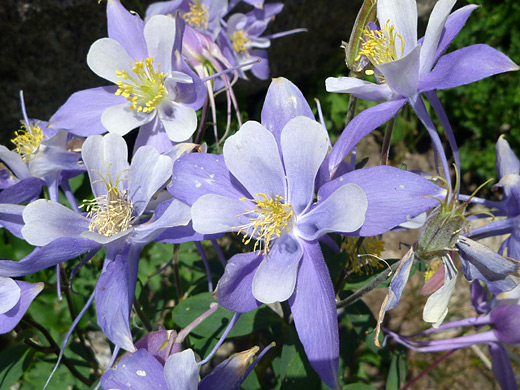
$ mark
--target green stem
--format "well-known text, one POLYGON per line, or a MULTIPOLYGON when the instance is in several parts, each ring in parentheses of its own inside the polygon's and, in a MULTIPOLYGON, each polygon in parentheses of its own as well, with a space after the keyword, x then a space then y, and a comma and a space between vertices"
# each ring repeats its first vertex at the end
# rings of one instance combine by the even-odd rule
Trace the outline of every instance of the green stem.
POLYGON ((385 130, 382 148, 381 151, 381 156, 380 165, 387 165, 388 161, 389 151, 391 143, 391 138, 395 123, 395 121, 396 117, 394 115, 388 122, 385 130))
POLYGON ((179 261, 178 263, 180 245, 178 244, 174 244, 173 251, 173 263, 175 282, 176 289, 178 300, 178 302, 182 301, 183 297, 183 295, 180 278, 179 271, 179 261))
POLYGON ((148 332, 151 332, 153 328, 152 327, 150 322, 141 309, 139 303, 135 297, 133 304, 137 315, 141 321, 148 332))

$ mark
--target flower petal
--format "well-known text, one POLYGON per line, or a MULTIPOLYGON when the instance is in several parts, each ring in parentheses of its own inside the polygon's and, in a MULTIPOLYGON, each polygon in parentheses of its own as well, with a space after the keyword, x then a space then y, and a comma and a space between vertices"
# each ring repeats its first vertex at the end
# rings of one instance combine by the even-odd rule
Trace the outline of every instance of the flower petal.
POLYGON ((0 203, 0 227, 4 227, 11 233, 17 237, 23 239, 23 236, 21 231, 24 226, 24 222, 22 217, 25 206, 13 204, 4 204, 0 203))
POLYGON ((197 126, 197 116, 195 110, 187 106, 173 101, 164 100, 158 108, 158 116, 170 140, 174 142, 182 142, 188 140, 196 130, 197 126))
POLYGON ((368 205, 367 196, 361 187, 355 184, 344 184, 338 188, 323 200, 321 198, 316 206, 298 220, 298 229, 305 235, 305 239, 309 240, 313 240, 318 238, 329 232, 336 232, 343 233, 356 231, 363 225, 368 205))
POLYGON ((130 131, 149 122, 155 118, 155 110, 150 113, 139 112, 130 109, 130 104, 128 103, 118 105, 109 107, 103 113, 101 117, 102 125, 110 132, 121 136, 125 135, 130 131))
POLYGON ((394 25, 396 34, 400 34, 404 41, 404 55, 411 51, 410 48, 415 48, 417 41, 417 7, 416 0, 378 0, 377 5, 377 16, 382 28, 388 21, 389 26, 394 25))
POLYGON ((520 162, 515 154, 512 150, 509 144, 505 139, 504 135, 501 135, 498 140, 496 144, 496 163, 497 171, 499 179, 509 174, 513 174, 518 175, 520 172, 520 162))
POLYGON ((223 275, 219 281, 215 291, 215 293, 220 305, 229 310, 240 313, 250 311, 255 309, 262 304, 252 295, 252 284, 253 278, 258 267, 264 256, 255 252, 234 255, 228 262, 223 275))
POLYGON ((412 97, 418 93, 421 45, 418 45, 405 56, 395 61, 389 62, 383 64, 377 65, 377 69, 383 73, 389 87, 404 97, 412 97))
POLYGON ((144 24, 139 15, 128 11, 118 0, 109 0, 107 3, 107 26, 109 38, 118 41, 131 58, 143 60, 147 57, 146 43, 143 36, 144 24))
POLYGON ((489 345, 492 362, 492 368, 495 378, 499 383, 502 390, 514 390, 518 389, 517 381, 513 369, 511 361, 503 345, 499 343, 490 343, 489 345))
POLYGON ((167 358, 164 370, 164 376, 168 385, 168 390, 196 390, 199 382, 198 375, 198 368, 193 351, 190 348, 181 352, 173 354, 167 358))
POLYGON ((23 218, 25 225, 22 229, 22 234, 25 240, 30 244, 36 246, 43 246, 48 244, 58 238, 80 238, 82 233, 89 230, 90 220, 82 215, 58 203, 44 199, 40 199, 26 206, 23 212, 23 218))
POLYGON ((319 168, 327 153, 329 145, 328 133, 324 127, 314 120, 301 116, 290 120, 283 129, 281 135, 281 148, 287 180, 288 190, 288 200, 297 216, 309 206, 313 199, 314 193, 315 179, 319 168))
POLYGON ((34 177, 29 177, 11 185, 11 186, 0 191, 0 203, 15 204, 19 204, 29 202, 39 197, 43 186, 45 183, 42 179, 34 177))
POLYGON ((103 78, 114 83, 121 81, 121 78, 117 76, 116 71, 125 71, 131 74, 133 73, 132 68, 134 61, 128 54, 118 41, 108 38, 101 38, 94 42, 91 46, 87 55, 87 64, 94 73, 103 78))
POLYGON ((497 74, 510 71, 515 71, 520 69, 509 57, 487 45, 481 44, 476 44, 452 52, 440 58, 437 64, 432 71, 421 80, 419 87, 419 91, 442 90, 472 83, 491 76, 497 74))
POLYGON ((302 343, 308 359, 311 365, 325 383, 332 388, 338 389, 339 343, 338 326, 334 292, 329 273, 318 243, 303 242, 303 256, 298 273, 297 283, 294 293, 289 301, 299 339, 302 343))
POLYGON ((15 177, 21 180, 28 178, 32 176, 30 173, 26 163, 23 160, 20 155, 15 152, 8 149, 4 145, 0 145, 0 159, 9 169, 13 173, 15 177))
POLYGON ((0 314, 0 335, 11 331, 20 321, 36 296, 43 290, 44 284, 42 283, 29 283, 21 281, 14 282, 17 284, 20 290, 20 298, 15 306, 5 313, 0 314))
POLYGON ((171 149, 174 144, 169 138, 164 129, 163 125, 156 115, 153 120, 141 126, 138 132, 138 135, 134 145, 134 154, 140 146, 149 145, 155 147, 161 154, 171 149))
POLYGON ((0 277, 0 314, 3 314, 12 309, 18 302, 20 298, 21 294, 21 290, 17 283, 11 278, 0 277))
POLYGON ((349 93, 357 97, 365 100, 374 101, 391 100, 393 93, 392 91, 386 83, 382 84, 377 84, 353 77, 341 77, 337 78, 333 77, 328 77, 325 82, 327 92, 340 93, 349 93))
POLYGON ((149 56, 154 59, 154 66, 158 67, 160 64, 160 70, 165 73, 171 71, 171 61, 176 29, 175 24, 175 19, 171 17, 163 15, 155 15, 148 20, 144 28, 144 35, 149 56))
POLYGON ((265 194, 269 196, 279 195, 285 197, 286 193, 285 186, 286 186, 285 175, 275 138, 272 133, 259 123, 252 121, 247 121, 240 129, 237 133, 227 139, 224 145, 223 152, 226 165, 229 170, 248 191, 251 195, 255 197, 259 194, 265 194))
POLYGON ((293 294, 296 282, 298 271, 298 266, 303 254, 303 249, 300 242, 289 234, 284 234, 276 240, 274 246, 261 263, 255 273, 252 283, 252 291, 253 295, 258 301, 268 304, 276 302, 282 302, 288 299, 293 294))
POLYGON ((245 215, 247 210, 253 210, 254 204, 248 201, 241 201, 237 199, 231 199, 225 196, 213 194, 208 194, 200 197, 192 206, 191 213, 194 231, 204 234, 209 234, 220 233, 239 230, 241 226, 250 224, 249 215, 245 215))
POLYGON ((290 81, 282 77, 273 79, 267 92, 261 114, 261 124, 274 134, 278 141, 283 128, 291 119, 297 116, 305 116, 311 119, 315 119, 311 109, 300 90, 290 81))

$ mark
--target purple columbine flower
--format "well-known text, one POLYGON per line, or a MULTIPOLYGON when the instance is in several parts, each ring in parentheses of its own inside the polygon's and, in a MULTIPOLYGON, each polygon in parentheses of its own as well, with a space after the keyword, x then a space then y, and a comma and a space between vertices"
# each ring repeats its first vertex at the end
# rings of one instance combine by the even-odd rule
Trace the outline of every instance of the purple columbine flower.
POLYGON ((458 167, 460 166, 455 139, 446 115, 434 91, 451 88, 471 83, 496 74, 520 69, 507 56, 486 45, 478 44, 463 48, 442 56, 477 5, 468 5, 450 14, 456 0, 441 0, 436 3, 430 17, 424 38, 417 40, 417 8, 415 0, 377 0, 377 16, 381 26, 370 25, 366 27, 364 41, 360 54, 366 56, 374 66, 377 83, 373 83, 352 77, 330 78, 326 80, 327 92, 350 93, 359 98, 374 101, 387 101, 362 112, 351 121, 343 132, 331 153, 329 168, 333 173, 339 164, 358 142, 367 134, 394 116, 408 101, 431 136, 435 151, 439 153, 445 174, 449 171, 448 163, 442 152, 442 143, 430 118, 420 95, 425 94, 439 117, 448 137, 458 167))
POLYGON ((151 199, 165 184, 171 175, 173 162, 170 157, 161 155, 150 145, 139 148, 129 165, 127 147, 123 138, 113 133, 105 136, 91 136, 85 142, 82 149, 82 157, 90 177, 94 199, 85 201, 86 215, 72 210, 56 202, 42 199, 29 204, 23 211, 24 226, 21 233, 28 243, 38 247, 20 262, 0 261, 0 277, 14 277, 26 275, 70 259, 87 252, 86 261, 103 246, 107 249, 103 270, 95 290, 95 297, 97 305, 98 322, 108 338, 118 346, 130 351, 134 350, 128 319, 135 289, 139 257, 142 247, 153 240, 168 228, 187 225, 190 219, 189 207, 179 201, 171 199, 163 202, 152 211, 149 207, 151 199))
POLYGON ((315 182, 319 168, 325 160, 330 142, 325 128, 315 121, 311 110, 298 88, 284 78, 274 79, 268 91, 262 112, 262 123, 250 121, 243 125, 240 130, 226 141, 222 155, 195 154, 184 156, 176 161, 171 190, 174 196, 192 206, 191 212, 194 230, 206 234, 233 232, 243 234, 245 243, 254 241, 253 252, 235 255, 228 263, 224 274, 217 287, 216 295, 221 305, 234 312, 248 312, 262 304, 288 300, 299 336, 311 364, 328 386, 338 388, 339 341, 334 291, 318 240, 330 232, 368 236, 380 234, 435 205, 435 201, 424 196, 441 193, 440 188, 424 178, 392 167, 382 166, 353 171, 319 188, 315 202, 315 182))
POLYGON ((458 349, 480 344, 488 345, 492 360, 492 368, 496 379, 503 390, 517 390, 518 388, 510 358, 506 350, 506 346, 520 343, 520 305, 516 304, 512 305, 502 304, 499 299, 488 300, 486 290, 475 280, 471 287, 471 296, 473 305, 479 316, 467 318, 442 324, 438 329, 433 328, 410 336, 403 336, 385 329, 385 333, 399 343, 418 352, 432 352, 458 349), (474 326, 480 329, 488 325, 492 326, 490 330, 463 336, 446 339, 437 339, 429 341, 413 341, 414 337, 427 335, 448 329, 460 327, 474 326))
POLYGON ((109 0, 107 5, 108 37, 97 40, 91 47, 87 56, 87 64, 97 75, 116 84, 115 86, 96 88, 78 92, 72 95, 51 119, 54 124, 81 136, 111 132, 122 136, 135 128, 141 127, 136 147, 150 143, 162 152, 170 148, 173 142, 182 142, 190 138, 197 126, 196 110, 202 106, 206 91, 200 79, 185 63, 181 54, 182 28, 175 19, 161 15, 153 17, 145 23, 137 16, 130 13, 116 0, 109 0))

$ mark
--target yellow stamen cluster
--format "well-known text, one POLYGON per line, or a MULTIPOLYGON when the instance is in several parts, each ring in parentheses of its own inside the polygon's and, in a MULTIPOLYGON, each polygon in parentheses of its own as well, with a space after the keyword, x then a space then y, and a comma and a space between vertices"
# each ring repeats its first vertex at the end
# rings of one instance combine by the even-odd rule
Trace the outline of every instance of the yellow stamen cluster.
POLYGON ((346 242, 342 243, 341 248, 342 252, 345 252, 348 256, 346 267, 350 269, 357 274, 364 274, 368 275, 372 273, 372 269, 382 268, 384 264, 381 264, 380 257, 384 249, 384 241, 379 239, 376 237, 365 237, 359 245, 360 237, 352 237, 348 236, 346 242))
POLYGON ((248 49, 251 45, 251 42, 248 37, 246 32, 243 30, 235 30, 231 36, 230 36, 234 50, 238 53, 241 54, 246 54, 248 53, 248 49))
POLYGON ((402 37, 394 31, 394 26, 389 24, 390 20, 389 19, 383 29, 379 30, 373 30, 367 27, 364 30, 361 39, 363 42, 359 55, 365 55, 374 66, 397 60, 402 57, 404 51, 405 43, 402 37), (397 37, 400 41, 399 48, 400 54, 397 53, 396 43, 397 37))
POLYGON ((195 28, 207 30, 208 26, 209 18, 209 14, 208 7, 205 5, 200 3, 200 0, 196 0, 190 3, 189 8, 190 6, 190 11, 183 15, 183 19, 191 26, 195 28))
POLYGON ((94 231, 107 237, 110 237, 127 229, 133 221, 133 205, 129 199, 127 191, 122 191, 118 188, 118 184, 125 179, 121 179, 121 175, 126 171, 124 171, 118 176, 115 183, 111 183, 110 168, 106 178, 99 174, 102 178, 94 182, 101 182, 105 184, 107 188, 107 194, 95 198, 91 200, 85 200, 81 207, 85 207, 88 213, 86 217, 92 219, 89 227, 89 231, 94 232, 94 231))
POLYGON ((244 234, 243 243, 247 245, 253 238, 257 240, 254 246, 254 251, 258 250, 262 253, 262 240, 263 242, 263 254, 266 255, 270 250, 269 246, 273 236, 280 237, 283 230, 290 231, 290 224, 293 213, 291 205, 284 203, 284 199, 279 195, 271 197, 259 192, 256 199, 241 198, 242 201, 252 201, 256 203, 256 207, 252 210, 245 209, 245 213, 237 215, 252 215, 253 217, 249 219, 250 223, 239 227, 233 228, 239 228, 238 233, 244 234))
POLYGON ((33 153, 35 153, 39 146, 41 142, 45 137, 40 127, 36 125, 32 126, 22 121, 22 128, 15 132, 15 137, 10 141, 16 146, 15 151, 21 156, 24 161, 29 161, 33 153))
POLYGON ((133 75, 126 71, 116 71, 117 76, 125 80, 116 82, 118 89, 115 94, 124 96, 131 104, 130 109, 139 112, 150 113, 156 108, 166 93, 164 83, 167 74, 160 72, 160 64, 157 65, 157 72, 154 68, 153 59, 149 57, 142 61, 137 61, 132 69, 133 75))

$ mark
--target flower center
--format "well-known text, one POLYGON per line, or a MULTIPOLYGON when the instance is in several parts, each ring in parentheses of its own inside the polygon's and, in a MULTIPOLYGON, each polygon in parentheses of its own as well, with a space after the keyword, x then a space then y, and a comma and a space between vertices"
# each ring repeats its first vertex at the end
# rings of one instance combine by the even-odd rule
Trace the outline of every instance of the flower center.
POLYGON ((15 132, 15 137, 10 141, 16 146, 15 150, 22 158, 25 162, 29 161, 31 157, 36 151, 40 145, 41 142, 45 137, 40 127, 36 125, 32 126, 22 121, 22 128, 15 132))
POLYGON ((279 194, 271 198, 265 194, 259 193, 256 199, 241 198, 240 200, 246 201, 252 201, 256 203, 256 207, 252 210, 246 209, 244 213, 237 215, 251 215, 250 223, 235 228, 239 228, 238 233, 244 234, 243 243, 247 245, 253 238, 257 240, 254 246, 254 251, 259 250, 259 254, 262 250, 262 240, 263 242, 263 254, 266 255, 270 250, 269 246, 273 236, 280 237, 283 230, 290 231, 293 213, 291 205, 283 203, 284 199, 279 194))
POLYGON ((397 60, 402 57, 404 51, 405 43, 402 37, 394 31, 394 25, 389 25, 390 20, 389 19, 382 30, 373 30, 368 27, 364 28, 362 39, 363 43, 359 55, 365 55, 374 66, 397 60), (400 52, 398 56, 396 45, 397 38, 399 39, 400 43, 398 47, 400 52))
POLYGON ((124 96, 131 104, 130 109, 139 112, 150 113, 155 109, 165 94, 164 80, 168 74, 160 72, 160 64, 157 65, 157 70, 154 69, 153 59, 149 57, 142 61, 137 61, 132 69, 133 75, 126 71, 116 71, 117 76, 125 80, 116 82, 118 89, 115 94, 124 96))
POLYGON ((111 182, 110 167, 106 178, 97 172, 101 179, 94 182, 101 182, 105 184, 107 188, 107 194, 95 198, 91 200, 85 200, 81 207, 85 207, 87 212, 87 218, 92 219, 89 227, 89 231, 95 231, 107 237, 110 237, 127 229, 134 220, 132 216, 133 210, 133 205, 129 199, 127 190, 122 191, 117 187, 120 182, 127 179, 121 179, 121 175, 127 171, 125 170, 119 175, 114 183, 111 182))
POLYGON ((190 6, 190 11, 183 15, 183 19, 191 26, 195 28, 207 30, 208 26, 209 17, 208 6, 201 4, 200 0, 196 0, 190 3, 189 8, 190 6))
POLYGON ((243 30, 237 30, 232 33, 230 39, 231 37, 232 44, 235 51, 240 54, 245 54, 248 52, 248 48, 251 46, 251 42, 248 38, 246 32, 243 30))

